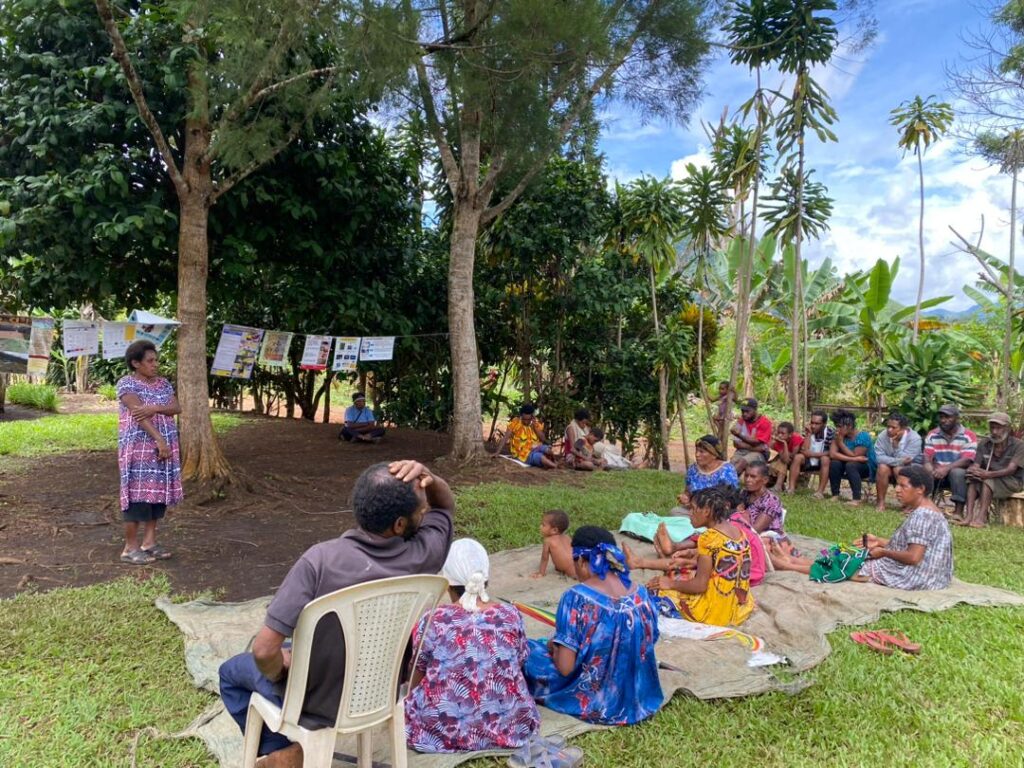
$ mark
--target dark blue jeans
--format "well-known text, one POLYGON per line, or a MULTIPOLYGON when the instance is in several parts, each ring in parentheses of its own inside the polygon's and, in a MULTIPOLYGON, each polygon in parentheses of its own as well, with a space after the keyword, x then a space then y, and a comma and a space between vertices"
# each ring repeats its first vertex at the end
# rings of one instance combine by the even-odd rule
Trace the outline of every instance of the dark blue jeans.
MULTIPOLYGON (((244 734, 249 701, 253 692, 257 692, 279 707, 283 704, 282 698, 274 692, 274 684, 260 672, 251 653, 245 653, 234 656, 219 667, 220 695, 226 709, 236 722, 244 734)), ((261 732, 258 754, 265 755, 288 747, 291 743, 287 738, 280 734, 272 732, 265 725, 261 732)))

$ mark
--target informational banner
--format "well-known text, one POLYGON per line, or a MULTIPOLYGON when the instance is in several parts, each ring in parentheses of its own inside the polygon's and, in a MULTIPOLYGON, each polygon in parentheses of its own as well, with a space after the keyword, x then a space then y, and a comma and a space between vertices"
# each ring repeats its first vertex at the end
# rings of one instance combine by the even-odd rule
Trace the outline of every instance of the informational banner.
POLYGON ((261 366, 272 368, 278 368, 285 367, 288 362, 288 354, 293 336, 292 332, 273 331, 267 330, 264 335, 259 360, 261 366))
POLYGON ((301 370, 323 371, 327 369, 331 350, 332 336, 310 335, 306 337, 300 365, 301 370))
POLYGON ((386 337, 362 337, 359 356, 359 360, 364 361, 387 361, 392 360, 395 340, 394 336, 386 337))
POLYGON ((143 310, 133 310, 129 317, 129 322, 136 324, 135 339, 151 341, 158 350, 176 327, 181 324, 177 321, 169 318, 165 318, 143 310))
POLYGON ((64 354, 68 358, 97 355, 99 351, 99 323, 85 320, 65 320, 62 325, 64 354))
POLYGON ((264 330, 249 327, 224 324, 211 368, 211 374, 216 376, 246 379, 250 378, 259 353, 264 330))
POLYGON ((50 318, 32 318, 28 352, 28 360, 27 373, 30 375, 45 376, 47 372, 54 334, 54 320, 50 318))
POLYGON ((359 357, 360 343, 360 337, 335 337, 334 355, 333 359, 332 370, 338 372, 352 372, 356 371, 359 357))
POLYGON ((102 358, 106 360, 119 358, 123 357, 129 345, 136 340, 136 325, 132 323, 103 321, 101 325, 102 337, 102 358))
POLYGON ((26 374, 28 368, 31 327, 31 321, 29 317, 9 316, 0 316, 0 373, 26 374))

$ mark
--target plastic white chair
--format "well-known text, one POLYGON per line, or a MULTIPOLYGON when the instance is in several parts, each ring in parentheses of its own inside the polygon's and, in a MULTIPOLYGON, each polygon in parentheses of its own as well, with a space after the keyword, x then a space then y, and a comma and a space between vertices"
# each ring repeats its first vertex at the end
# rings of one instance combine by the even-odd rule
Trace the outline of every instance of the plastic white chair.
POLYGON ((411 575, 368 582, 339 590, 311 601, 302 611, 293 636, 292 659, 282 706, 278 707, 256 692, 252 694, 247 715, 244 741, 243 768, 254 768, 263 724, 303 747, 303 768, 331 768, 337 735, 357 733, 359 768, 370 768, 372 761, 371 728, 389 722, 393 768, 404 768, 407 764, 404 712, 404 693, 396 700, 404 653, 416 623, 423 614, 434 609, 449 586, 446 578, 435 575, 411 575), (345 652, 345 671, 335 727, 310 730, 298 724, 307 685, 311 645, 316 627, 321 618, 330 613, 336 613, 344 634, 345 652))

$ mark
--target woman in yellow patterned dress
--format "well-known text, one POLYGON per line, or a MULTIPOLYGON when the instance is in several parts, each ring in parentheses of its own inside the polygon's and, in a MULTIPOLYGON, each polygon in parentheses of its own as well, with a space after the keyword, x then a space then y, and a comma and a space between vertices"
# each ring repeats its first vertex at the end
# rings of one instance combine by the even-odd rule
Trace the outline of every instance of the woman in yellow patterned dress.
POLYGON ((691 497, 691 519, 694 526, 707 528, 700 535, 693 555, 695 571, 691 578, 681 579, 670 575, 655 577, 648 586, 663 613, 692 621, 721 626, 741 624, 753 611, 755 604, 750 589, 750 546, 743 531, 728 519, 734 510, 732 489, 716 487, 694 492, 691 497))

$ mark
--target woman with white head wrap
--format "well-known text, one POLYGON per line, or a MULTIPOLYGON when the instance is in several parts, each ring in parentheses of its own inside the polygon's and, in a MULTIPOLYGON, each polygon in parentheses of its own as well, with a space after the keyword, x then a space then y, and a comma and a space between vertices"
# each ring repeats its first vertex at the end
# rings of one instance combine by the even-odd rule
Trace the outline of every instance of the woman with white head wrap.
MULTIPOLYGON (((510 605, 490 600, 486 588, 491 573, 486 549, 472 538, 453 541, 441 573, 450 583, 451 604, 439 606, 433 613, 418 656, 411 691, 405 702, 407 746, 421 752, 463 752, 490 749, 515 749, 524 745, 539 729, 539 714, 521 670, 528 651, 525 630, 520 612, 510 605)), ((428 623, 426 615, 416 628, 413 639, 415 646, 428 623)))

